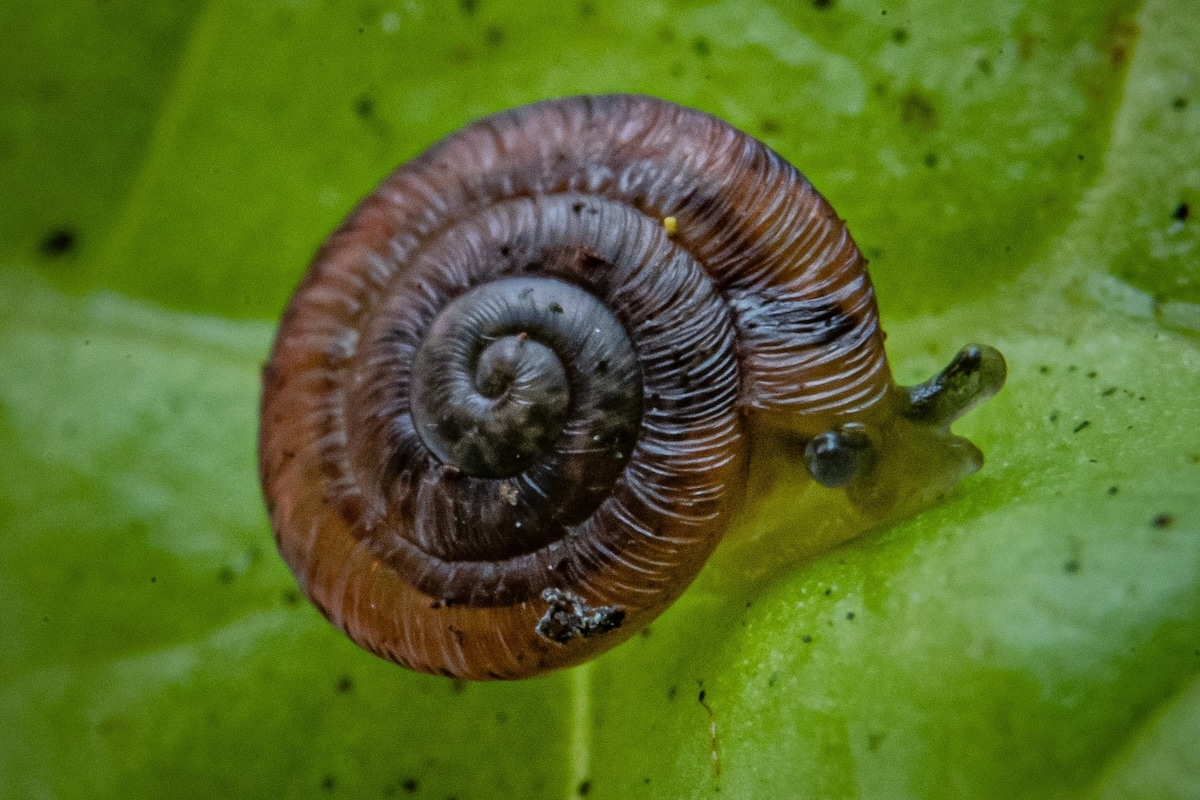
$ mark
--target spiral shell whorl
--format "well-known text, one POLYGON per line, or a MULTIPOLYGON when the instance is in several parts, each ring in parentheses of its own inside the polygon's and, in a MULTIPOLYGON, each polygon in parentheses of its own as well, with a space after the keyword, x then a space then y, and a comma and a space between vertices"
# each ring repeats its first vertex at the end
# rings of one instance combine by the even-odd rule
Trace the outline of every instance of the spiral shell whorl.
MULTIPOLYGON (((416 669, 478 678, 523 676, 578 662, 612 645, 665 608, 690 582, 722 534, 741 485, 743 413, 759 410, 838 415, 873 403, 890 385, 870 284, 856 248, 833 211, 796 171, 764 146, 710 116, 649 98, 615 96, 546 102, 489 117, 450 137, 394 173, 324 246, 288 310, 266 377, 262 464, 281 550, 317 607, 365 648, 416 669), (558 368, 537 355, 541 379, 560 368, 569 388, 563 416, 551 401, 545 430, 502 455, 464 469, 419 431, 413 416, 436 425, 443 401, 414 414, 412 398, 429 380, 413 374, 428 333, 452 304, 496 285, 580 293, 608 310, 615 332, 561 341, 526 320, 503 334, 523 334, 552 353, 558 368), (624 628, 597 638, 550 643, 535 633, 546 589, 568 589, 592 605, 618 605, 627 612, 624 628), (641 388, 612 401, 614 416, 579 396, 585 382, 629 388, 635 372, 641 388), (623 340, 637 362, 610 385, 587 370, 621 369, 623 340), (679 219, 679 234, 669 239, 659 221, 668 214, 679 219), (595 413, 582 428, 572 415, 586 405, 595 413), (621 423, 635 404, 641 420, 621 423)), ((489 343, 473 343, 464 363, 476 368, 489 343)))

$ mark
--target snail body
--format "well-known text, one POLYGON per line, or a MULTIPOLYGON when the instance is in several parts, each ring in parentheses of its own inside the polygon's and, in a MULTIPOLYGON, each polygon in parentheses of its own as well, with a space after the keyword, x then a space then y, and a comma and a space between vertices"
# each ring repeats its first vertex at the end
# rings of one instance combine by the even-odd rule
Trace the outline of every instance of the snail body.
POLYGON ((836 213, 799 172, 766 146, 711 115, 645 96, 613 95, 548 101, 489 116, 446 138, 387 178, 324 244, 287 309, 265 371, 259 468, 278 547, 312 603, 355 642, 381 657, 420 671, 472 679, 520 678, 579 663, 621 642, 669 606, 696 576, 746 497, 749 436, 778 436, 817 482, 875 509, 895 506, 914 491, 943 490, 983 463, 977 448, 948 432, 952 420, 1001 387, 1004 362, 990 347, 968 347, 945 372, 919 387, 898 387, 891 378, 866 263, 836 213))

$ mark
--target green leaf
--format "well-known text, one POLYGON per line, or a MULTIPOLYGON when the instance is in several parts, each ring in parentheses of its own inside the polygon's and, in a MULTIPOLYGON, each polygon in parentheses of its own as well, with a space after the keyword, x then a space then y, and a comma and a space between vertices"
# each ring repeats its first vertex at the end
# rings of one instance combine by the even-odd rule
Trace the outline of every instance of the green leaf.
POLYGON ((499 2, 127 4, 17 0, 0 9, 0 197, 0 586, 0 797, 263 796, 563 797, 1196 798, 1200 777, 1200 348, 1200 225, 1190 211, 1200 200, 1200 99, 1194 78, 1200 19, 1185 0, 1089 3, 917 0, 897 5, 854 2, 566 3, 499 2), (923 380, 970 339, 996 345, 1010 360, 1010 385, 959 425, 990 461, 935 508, 816 557, 800 559, 807 516, 788 480, 725 543, 694 587, 643 635, 586 666, 530 682, 470 685, 409 673, 358 651, 301 599, 273 547, 258 491, 254 448, 259 371, 279 312, 321 238, 387 171, 474 116, 545 96, 612 90, 649 92, 710 110, 761 137, 801 167, 844 215, 871 261, 898 379, 923 380))

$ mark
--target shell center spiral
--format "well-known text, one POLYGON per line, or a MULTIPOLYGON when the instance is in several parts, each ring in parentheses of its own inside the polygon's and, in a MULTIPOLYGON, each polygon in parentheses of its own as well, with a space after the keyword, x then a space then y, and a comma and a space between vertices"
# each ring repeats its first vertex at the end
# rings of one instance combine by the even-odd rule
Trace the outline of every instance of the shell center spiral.
MULTIPOLYGON (((637 363, 623 329, 597 298, 577 286, 549 277, 514 277, 495 280, 470 289, 443 308, 420 343, 413 362, 411 408, 416 431, 435 459, 472 477, 505 478, 520 474, 550 452, 562 435, 574 406, 572 396, 589 383, 580 373, 597 365, 581 363, 582 354, 606 338, 622 353, 614 360, 633 366, 637 363)), ((614 412, 636 431, 640 413, 640 382, 630 380, 614 412)))

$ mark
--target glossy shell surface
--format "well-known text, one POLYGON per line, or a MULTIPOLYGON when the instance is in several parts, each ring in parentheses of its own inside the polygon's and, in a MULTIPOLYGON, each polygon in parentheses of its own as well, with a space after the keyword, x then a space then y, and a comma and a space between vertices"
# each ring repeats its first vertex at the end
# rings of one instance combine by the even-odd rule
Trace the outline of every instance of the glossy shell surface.
POLYGON ((688 586, 722 536, 744 494, 747 428, 757 418, 801 441, 883 406, 893 389, 866 264, 837 214, 799 172, 762 143, 708 114, 649 97, 619 95, 547 101, 486 117, 451 135, 390 175, 324 244, 287 309, 265 372, 260 451, 262 480, 279 549, 316 607, 363 648, 415 670, 476 679, 524 677, 578 663, 626 638, 662 611, 688 586), (536 400, 508 402, 494 430, 481 421, 509 392, 526 387, 536 400))

